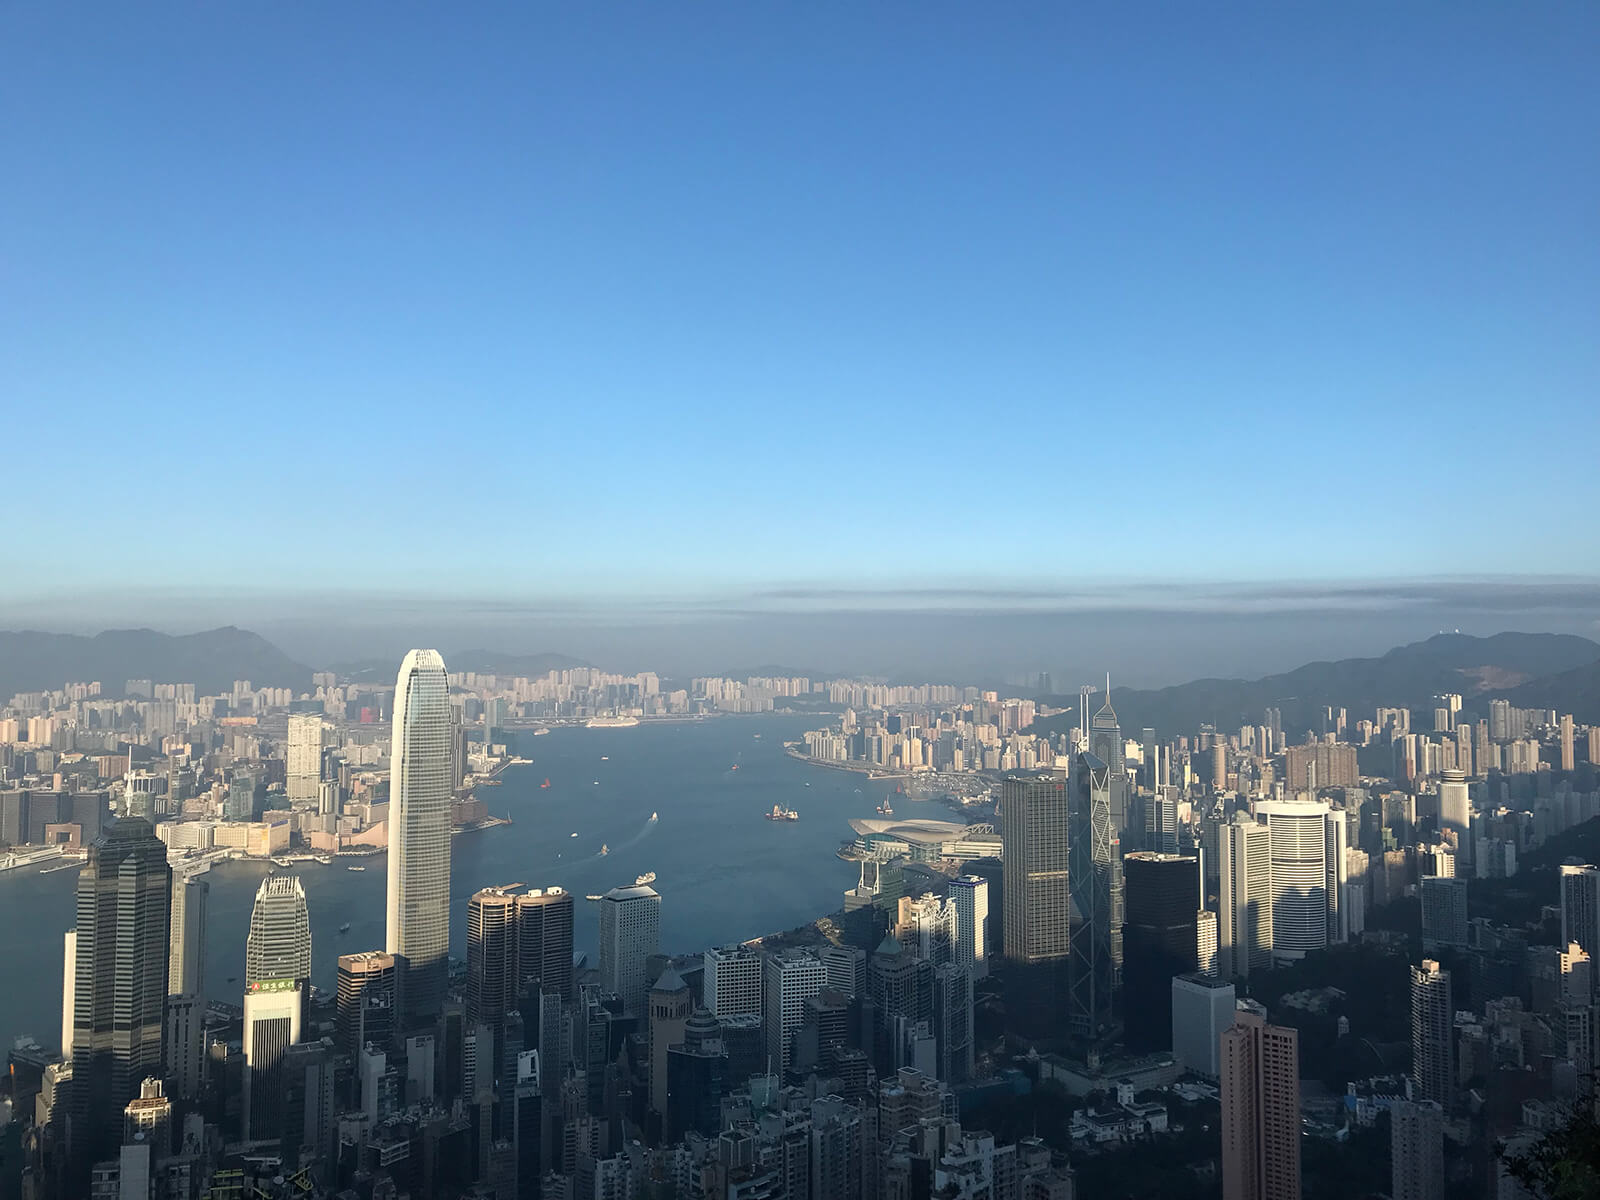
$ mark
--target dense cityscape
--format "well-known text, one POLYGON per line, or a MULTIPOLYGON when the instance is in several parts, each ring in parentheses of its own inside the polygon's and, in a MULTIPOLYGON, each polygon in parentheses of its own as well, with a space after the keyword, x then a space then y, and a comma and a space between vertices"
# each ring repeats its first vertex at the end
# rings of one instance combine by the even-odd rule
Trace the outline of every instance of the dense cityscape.
POLYGON ((1322 707, 1312 729, 1287 729, 1276 707, 1237 729, 1126 736, 1106 686, 1009 698, 991 689, 797 677, 699 678, 669 690, 656 675, 565 669, 537 678, 450 672, 434 650, 407 654, 393 688, 316 673, 308 691, 238 682, 224 695, 148 678, 16 694, 0 712, 0 868, 47 873, 79 866, 76 926, 64 938, 60 1044, 22 1036, 10 1050, 0 1194, 9 1197, 440 1196, 742 1200, 1066 1200, 1115 1193, 1117 1173, 1154 1169, 1162 1195, 1251 1198, 1380 1193, 1396 1200, 1522 1195, 1515 1158, 1596 1102, 1600 867, 1556 853, 1600 813, 1600 730, 1563 713, 1440 693, 1430 709, 1322 707), (838 850, 860 873, 838 910, 797 929, 686 954, 664 954, 654 875, 584 898, 552 885, 470 879, 464 959, 450 957, 451 836, 496 836, 484 796, 542 733, 770 713, 781 705, 824 714, 787 754, 894 786, 838 850), (387 874, 386 944, 338 954, 335 990, 314 989, 311 918, 300 872, 368 865, 387 874), (208 876, 235 859, 271 864, 253 900, 237 993, 205 994, 208 876), (599 945, 574 945, 575 904, 598 904, 599 945), (933 802, 949 820, 907 813, 933 802))

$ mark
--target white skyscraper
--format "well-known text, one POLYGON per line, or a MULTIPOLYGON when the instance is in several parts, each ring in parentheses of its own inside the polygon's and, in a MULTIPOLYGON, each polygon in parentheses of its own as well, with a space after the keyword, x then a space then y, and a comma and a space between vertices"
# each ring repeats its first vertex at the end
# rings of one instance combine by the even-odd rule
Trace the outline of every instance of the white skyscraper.
POLYGON ((764 1018, 769 1070, 781 1076, 792 1060, 793 1036, 802 1024, 806 1001, 817 995, 826 984, 826 968, 816 956, 806 950, 787 949, 768 956, 765 961, 764 1018))
POLYGON ((290 804, 296 806, 309 806, 318 803, 321 768, 323 720, 318 714, 295 714, 288 717, 286 759, 287 794, 290 804))
MULTIPOLYGON (((1453 835, 1454 851, 1457 860, 1465 867, 1473 862, 1473 840, 1471 832, 1471 810, 1468 785, 1465 780, 1465 773, 1460 770, 1445 770, 1441 772, 1439 788, 1440 820, 1441 835, 1453 835)), ((1462 870, 1462 874, 1471 874, 1470 870, 1462 870)))
POLYGON ((448 901, 450 880, 451 714, 446 667, 437 650, 416 649, 408 653, 400 666, 395 695, 391 757, 386 950, 406 965, 399 973, 402 1030, 409 1031, 432 1020, 439 1012, 447 979, 448 901))
POLYGON ((719 1019, 743 1015, 762 1015, 762 961, 758 951, 736 945, 704 951, 703 991, 705 1008, 719 1019))
POLYGON ((1186 1069, 1215 1080, 1219 1073, 1219 1040, 1221 1033, 1233 1024, 1237 992, 1232 982, 1198 974, 1186 974, 1173 977, 1170 984, 1172 1003, 1172 1040, 1174 1056, 1186 1069))
POLYGON ((647 885, 614 889, 605 894, 600 903, 600 979, 603 988, 621 997, 626 1014, 642 1016, 646 1014, 646 970, 648 958, 659 951, 660 895, 647 885))
POLYGON ((1272 915, 1272 947, 1276 956, 1301 957, 1307 952, 1325 947, 1329 939, 1328 848, 1327 844, 1328 806, 1319 802, 1283 801, 1258 804, 1257 813, 1265 817, 1270 834, 1272 915))
POLYGON ((984 978, 987 974, 988 950, 986 936, 989 906, 987 880, 980 876, 968 875, 952 880, 949 886, 948 896, 955 909, 957 922, 955 956, 956 963, 969 969, 974 980, 984 978))

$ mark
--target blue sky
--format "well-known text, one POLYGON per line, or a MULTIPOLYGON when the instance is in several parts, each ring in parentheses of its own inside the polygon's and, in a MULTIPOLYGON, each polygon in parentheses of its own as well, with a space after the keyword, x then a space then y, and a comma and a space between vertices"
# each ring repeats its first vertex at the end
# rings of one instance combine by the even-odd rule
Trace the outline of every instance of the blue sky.
POLYGON ((1596 384, 1600 382, 1600 10, 1591 4, 931 5, 10 4, 0 5, 0 92, 6 167, 0 194, 0 406, 6 411, 9 583, 0 583, 0 617, 98 597, 109 619, 125 597, 178 594, 379 592, 629 603, 641 596, 712 600, 780 588, 1059 587, 1088 580, 1273 581, 1597 574, 1596 384))

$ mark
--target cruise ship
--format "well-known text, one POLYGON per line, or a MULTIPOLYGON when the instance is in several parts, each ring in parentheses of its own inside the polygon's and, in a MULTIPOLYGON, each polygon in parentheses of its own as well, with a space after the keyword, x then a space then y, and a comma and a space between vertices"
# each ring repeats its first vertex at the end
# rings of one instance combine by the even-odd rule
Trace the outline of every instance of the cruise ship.
POLYGON ((589 719, 586 723, 586 728, 617 728, 638 726, 639 722, 637 718, 630 716, 623 716, 619 717, 596 717, 589 719))

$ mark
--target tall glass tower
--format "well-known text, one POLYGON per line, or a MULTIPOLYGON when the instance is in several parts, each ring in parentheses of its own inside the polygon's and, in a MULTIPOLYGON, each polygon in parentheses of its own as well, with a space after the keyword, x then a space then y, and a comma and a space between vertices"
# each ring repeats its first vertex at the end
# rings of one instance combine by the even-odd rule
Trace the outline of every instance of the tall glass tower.
POLYGON ((283 1063, 289 1047, 300 1041, 306 1028, 311 964, 311 934, 305 894, 298 877, 278 875, 263 880, 254 902, 247 939, 243 1034, 246 1070, 242 1115, 246 1138, 271 1138, 281 1136, 286 1114, 284 1103, 287 1084, 283 1063))
POLYGON ((76 949, 72 990, 72 1158, 85 1165, 112 1156, 121 1141, 123 1107, 138 1096, 144 1078, 163 1075, 163 1020, 168 992, 171 873, 165 848, 146 819, 129 818, 118 821, 92 843, 77 885, 76 949))
POLYGON ((450 878, 451 718, 446 667, 437 650, 414 649, 405 656, 397 677, 391 758, 386 950, 397 957, 402 1032, 430 1023, 440 1011, 447 978, 448 901, 450 878))

